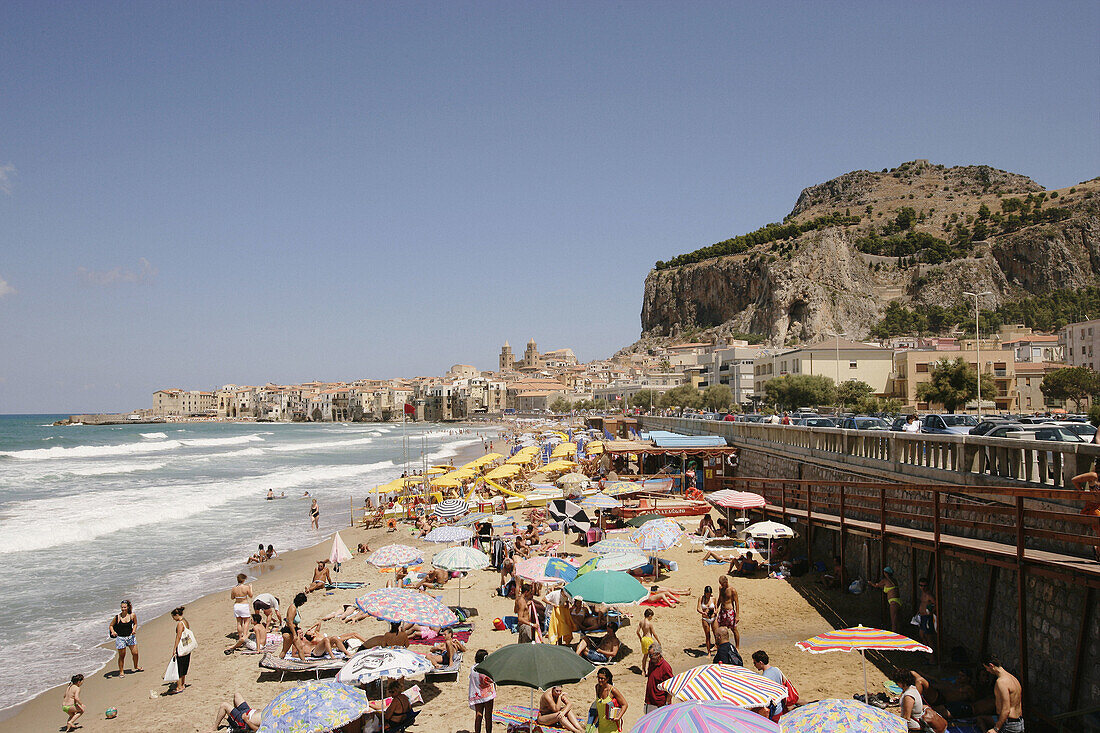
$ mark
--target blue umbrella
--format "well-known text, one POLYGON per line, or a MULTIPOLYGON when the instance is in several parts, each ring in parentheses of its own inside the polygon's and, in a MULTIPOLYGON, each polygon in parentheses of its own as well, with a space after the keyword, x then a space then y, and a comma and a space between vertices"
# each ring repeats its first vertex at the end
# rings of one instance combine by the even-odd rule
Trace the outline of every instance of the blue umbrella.
POLYGON ((272 700, 262 711, 260 733, 321 733, 339 728, 362 717, 370 709, 364 691, 335 680, 312 680, 281 693, 272 700))

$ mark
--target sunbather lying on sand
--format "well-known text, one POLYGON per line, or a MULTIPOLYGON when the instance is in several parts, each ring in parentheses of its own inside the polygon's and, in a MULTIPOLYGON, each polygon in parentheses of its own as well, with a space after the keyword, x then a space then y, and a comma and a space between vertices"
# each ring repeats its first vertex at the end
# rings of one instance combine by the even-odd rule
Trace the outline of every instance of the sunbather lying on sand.
POLYGON ((450 666, 458 652, 465 651, 465 645, 454 638, 452 630, 448 628, 442 630, 444 641, 432 647, 431 650, 424 655, 437 668, 450 666))

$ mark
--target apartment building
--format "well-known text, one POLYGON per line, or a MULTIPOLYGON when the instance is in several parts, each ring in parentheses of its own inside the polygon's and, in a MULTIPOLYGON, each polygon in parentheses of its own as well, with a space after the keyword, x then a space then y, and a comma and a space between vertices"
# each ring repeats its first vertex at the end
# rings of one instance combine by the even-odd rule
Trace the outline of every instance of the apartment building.
MULTIPOLYGON (((888 396, 898 399, 909 409, 924 411, 937 409, 943 406, 927 404, 917 398, 917 385, 930 381, 932 365, 942 359, 952 360, 960 357, 972 368, 977 369, 978 353, 974 350, 954 350, 917 349, 894 352, 892 360, 893 368, 889 379, 888 396)), ((1016 366, 1012 349, 984 349, 980 350, 982 372, 991 376, 995 386, 993 394, 982 394, 982 408, 1010 412, 1018 409, 1016 386, 1016 366)), ((976 408, 976 403, 972 403, 967 409, 976 408)))
POLYGON ((1081 366, 1096 370, 1100 364, 1100 318, 1068 324, 1062 331, 1060 335, 1060 344, 1064 350, 1064 362, 1069 366, 1081 366))
POLYGON ((778 376, 800 374, 824 376, 838 383, 857 379, 871 385, 876 395, 882 395, 887 392, 891 373, 893 369, 893 351, 874 345, 833 337, 817 343, 786 350, 761 350, 753 362, 755 395, 763 395, 766 382, 778 376))

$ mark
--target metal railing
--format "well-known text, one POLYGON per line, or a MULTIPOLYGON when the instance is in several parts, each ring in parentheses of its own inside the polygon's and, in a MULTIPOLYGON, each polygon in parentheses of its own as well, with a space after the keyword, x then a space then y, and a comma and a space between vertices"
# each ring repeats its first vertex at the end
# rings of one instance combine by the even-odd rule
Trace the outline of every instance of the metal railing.
POLYGON ((663 429, 685 434, 715 434, 723 436, 733 445, 787 453, 795 457, 817 458, 842 462, 852 466, 891 471, 916 478, 971 485, 982 483, 1012 483, 1071 488, 1070 479, 1091 467, 1094 459, 1100 459, 1100 444, 1001 438, 840 429, 742 422, 723 422, 678 418, 642 416, 640 420, 644 427, 663 429))

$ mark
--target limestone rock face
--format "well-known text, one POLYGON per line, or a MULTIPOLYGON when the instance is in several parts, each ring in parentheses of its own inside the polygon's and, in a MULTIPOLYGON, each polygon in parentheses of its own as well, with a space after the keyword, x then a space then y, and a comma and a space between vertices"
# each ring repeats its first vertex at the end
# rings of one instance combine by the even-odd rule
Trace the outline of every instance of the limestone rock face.
POLYGON ((866 338, 888 303, 953 305, 963 299, 962 291, 979 288, 996 294, 989 305, 1058 289, 1100 284, 1100 178, 1050 193, 1026 177, 981 165, 947 168, 916 160, 885 172, 856 171, 804 190, 785 223, 803 223, 825 215, 860 216, 860 223, 815 229, 785 240, 756 245, 743 252, 650 271, 645 281, 641 318, 643 342, 690 333, 720 337, 738 333, 763 334, 771 344, 810 341, 837 330, 852 338, 866 338), (918 217, 911 228, 949 242, 958 227, 1002 217, 1003 200, 1042 195, 1041 207, 1065 209, 1068 213, 1061 221, 1031 225, 973 242, 962 257, 933 265, 862 253, 855 244, 873 228, 884 233, 902 208, 912 208, 918 217))

